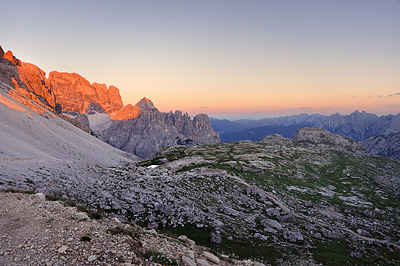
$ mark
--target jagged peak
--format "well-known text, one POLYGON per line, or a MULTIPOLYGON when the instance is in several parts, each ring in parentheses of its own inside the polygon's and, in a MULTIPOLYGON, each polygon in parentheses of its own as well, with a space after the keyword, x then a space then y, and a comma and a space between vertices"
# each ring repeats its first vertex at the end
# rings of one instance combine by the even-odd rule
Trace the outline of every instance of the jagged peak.
POLYGON ((142 110, 145 110, 156 109, 156 108, 151 100, 145 97, 141 99, 136 105, 138 107, 142 110))
POLYGON ((14 65, 19 66, 20 66, 21 62, 21 61, 14 56, 12 52, 13 51, 8 50, 6 53, 1 49, 3 53, 2 56, 3 57, 13 63, 14 65))
POLYGON ((0 56, 3 56, 4 55, 4 51, 1 45, 0 46, 0 56))
POLYGON ((143 97, 141 101, 151 102, 151 100, 145 97, 143 97))

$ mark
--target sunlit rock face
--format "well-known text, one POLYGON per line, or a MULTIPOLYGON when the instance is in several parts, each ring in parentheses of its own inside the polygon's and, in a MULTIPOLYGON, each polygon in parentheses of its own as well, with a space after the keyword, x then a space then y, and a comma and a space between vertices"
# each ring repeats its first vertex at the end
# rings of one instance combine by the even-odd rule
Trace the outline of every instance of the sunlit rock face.
MULTIPOLYGON (((212 144, 221 142, 219 136, 211 127, 208 115, 202 114, 196 115, 192 120, 188 114, 184 114, 180 111, 167 113, 159 112, 150 99, 144 98, 135 105, 128 104, 124 106, 118 89, 113 86, 108 87, 104 84, 91 83, 77 73, 61 73, 54 71, 48 76, 57 98, 57 102, 61 104, 63 110, 86 114, 89 118, 89 127, 95 135, 116 148, 129 152, 144 158, 150 158, 156 155, 160 148, 173 145, 183 145, 212 144), (101 112, 96 109, 90 108, 91 104, 97 104, 102 110, 101 112)), ((81 123, 85 122, 83 117, 77 116, 81 123)))
POLYGON ((54 90, 57 100, 61 105, 64 110, 72 111, 82 113, 84 113, 91 103, 97 103, 108 113, 116 112, 124 106, 118 88, 111 86, 108 87, 104 84, 94 83, 90 84, 90 82, 78 74, 74 73, 61 73, 53 70, 49 75, 49 80, 54 90))
POLYGON ((8 85, 17 90, 19 93, 49 109, 54 110, 56 106, 55 96, 50 83, 45 76, 45 72, 35 65, 23 62, 15 57, 11 51, 4 52, 0 46, 0 81, 8 85))
POLYGON ((91 83, 83 77, 76 73, 61 73, 56 71, 50 72, 48 80, 44 71, 32 64, 22 62, 9 51, 5 53, 0 47, 0 81, 4 83, 23 95, 47 108, 43 111, 51 110, 61 114, 63 112, 73 124, 105 141, 113 146, 144 158, 154 157, 162 147, 174 145, 191 145, 220 143, 220 137, 211 127, 209 117, 204 114, 196 115, 192 120, 188 115, 178 111, 167 113, 159 112, 150 99, 144 98, 135 105, 129 104, 124 106, 118 87, 97 83, 91 83))

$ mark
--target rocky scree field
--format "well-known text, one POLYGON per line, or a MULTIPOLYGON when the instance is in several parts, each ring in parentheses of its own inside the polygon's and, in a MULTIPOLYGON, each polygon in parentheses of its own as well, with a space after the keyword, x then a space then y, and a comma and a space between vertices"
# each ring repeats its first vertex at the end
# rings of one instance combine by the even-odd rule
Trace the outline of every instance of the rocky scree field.
POLYGON ((248 258, 269 264, 276 264, 286 261, 301 259, 325 265, 396 265, 400 263, 399 248, 400 233, 399 224, 400 214, 399 201, 400 163, 392 159, 368 155, 362 147, 355 142, 324 130, 312 128, 301 128, 291 140, 277 135, 268 136, 259 142, 248 141, 189 147, 176 146, 165 148, 153 159, 119 167, 91 166, 75 176, 66 175, 56 169, 36 169, 35 176, 29 182, 19 181, 10 185, 38 191, 70 199, 124 221, 129 221, 174 236, 185 235, 219 254, 228 254, 235 258, 248 258))

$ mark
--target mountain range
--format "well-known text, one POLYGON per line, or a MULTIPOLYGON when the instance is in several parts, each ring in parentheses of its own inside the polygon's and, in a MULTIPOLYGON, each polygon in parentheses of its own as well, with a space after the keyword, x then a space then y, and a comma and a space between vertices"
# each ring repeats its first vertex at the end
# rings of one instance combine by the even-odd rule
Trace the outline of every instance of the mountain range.
MULTIPOLYGON (((115 88, 86 83, 78 74, 63 74, 64 82, 47 79, 39 68, 22 62, 10 53, 0 51, 0 190, 22 189, 31 193, 43 193, 49 198, 73 202, 121 222, 135 223, 142 226, 144 234, 160 235, 158 254, 165 252, 165 242, 186 244, 189 253, 182 253, 175 244, 175 258, 181 265, 246 265, 250 266, 275 265, 399 265, 400 233, 399 229, 400 205, 400 162, 390 158, 369 155, 360 143, 320 128, 304 127, 297 129, 293 137, 269 135, 258 141, 242 141, 219 143, 218 134, 213 130, 206 115, 197 115, 193 119, 179 111, 167 113, 159 112, 147 97, 126 108, 137 112, 122 112, 124 106, 115 88), (194 242, 217 255, 205 261, 193 246, 194 242), (64 94, 73 95, 70 104, 56 99, 64 94), (115 117, 130 118, 120 120, 115 117)), ((386 141, 380 136, 367 139, 375 153, 381 151, 374 148, 398 141, 398 133, 388 134, 386 141)), ((11 264, 17 260, 12 248, 3 250, 0 242, 0 264, 11 264)), ((395 130, 395 116, 387 116, 381 131, 395 130)), ((46 251, 22 245, 16 248, 25 256, 32 250, 37 253, 46 251)), ((322 118, 318 115, 303 115, 307 120, 291 117, 306 124, 322 118)), ((364 120, 377 119, 364 113, 357 112, 353 117, 364 120)), ((96 263, 110 252, 102 249, 95 254, 96 263)), ((378 132, 356 122, 359 132, 378 132)), ((347 121, 352 119, 336 116, 335 121, 347 121)), ((43 226, 45 231, 53 222, 49 219, 43 226)), ((278 125, 283 128, 292 126, 288 123, 278 125)), ((72 239, 82 245, 92 244, 72 239)), ((96 241, 97 233, 93 232, 92 239, 96 241)), ((16 221, 12 220, 8 224, 14 225, 16 221)), ((138 251, 131 245, 132 252, 138 251)), ((339 128, 348 132, 345 126, 339 128)))
POLYGON ((107 87, 105 84, 91 83, 77 73, 60 73, 56 71, 50 72, 48 79, 44 72, 35 65, 23 62, 15 57, 11 51, 4 52, 0 46, 0 79, 4 84, 46 108, 59 114, 64 113, 72 123, 91 133, 111 145, 127 152, 137 155, 142 158, 154 157, 161 147, 173 145, 187 145, 212 144, 220 142, 219 135, 211 128, 208 116, 204 114, 196 115, 193 119, 179 111, 167 113, 159 112, 149 99, 144 98, 135 105, 123 105, 122 99, 119 93, 119 89, 114 86, 107 87))
POLYGON ((351 139, 360 142, 371 154, 387 156, 394 158, 400 157, 400 148, 388 140, 394 140, 394 138, 387 138, 391 134, 400 133, 400 114, 379 116, 364 111, 360 112, 358 110, 348 115, 341 115, 337 113, 332 115, 327 116, 318 114, 304 114, 256 120, 239 120, 235 121, 223 120, 212 118, 210 123, 214 129, 220 133, 220 137, 222 142, 245 140, 261 140, 265 135, 272 134, 280 134, 286 137, 293 137, 297 129, 305 126, 325 129, 329 131, 351 139), (379 151, 370 146, 378 142, 361 141, 372 137, 383 138, 387 141, 381 141, 379 145, 379 151))

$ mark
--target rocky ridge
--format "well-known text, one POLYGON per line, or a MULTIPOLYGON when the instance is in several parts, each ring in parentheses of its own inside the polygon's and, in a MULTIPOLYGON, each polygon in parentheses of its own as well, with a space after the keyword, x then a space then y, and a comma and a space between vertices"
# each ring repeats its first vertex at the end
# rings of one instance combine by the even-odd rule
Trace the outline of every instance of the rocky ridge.
POLYGON ((55 112, 56 106, 55 95, 50 83, 45 76, 45 72, 36 66, 35 65, 23 62, 15 57, 11 51, 4 52, 0 45, 0 80, 6 85, 13 88, 18 92, 28 98, 40 104, 44 107, 55 112))
POLYGON ((354 140, 359 141, 369 137, 374 136, 396 133, 400 132, 400 114, 392 115, 377 116, 376 114, 368 113, 364 111, 360 112, 359 110, 347 115, 342 115, 338 113, 327 116, 318 114, 304 114, 256 120, 249 120, 227 121, 215 119, 212 120, 212 125, 225 133, 238 132, 247 129, 255 129, 269 126, 274 127, 286 127, 298 125, 320 128, 325 129, 329 131, 354 140))
MULTIPOLYGON (((61 104, 63 110, 81 113, 85 113, 90 104, 95 103, 99 104, 105 112, 112 113, 120 110, 124 106, 118 89, 114 86, 107 87, 105 84, 91 83, 77 73, 61 73, 53 70, 49 75, 49 81, 53 88, 57 99, 57 102, 61 104)), ((124 120, 135 118, 132 116, 118 117, 124 120)))
POLYGON ((367 150, 369 154, 390 157, 394 159, 400 160, 400 133, 390 134, 381 136, 371 137, 360 141, 360 144, 367 150))
POLYGON ((97 83, 91 83, 77 73, 61 73, 56 71, 50 72, 48 80, 45 76, 45 73, 35 65, 22 62, 13 55, 11 51, 5 53, 0 46, 0 81, 4 84, 4 88, 10 87, 24 96, 40 104, 48 110, 59 113, 63 112, 67 115, 66 119, 86 132, 90 132, 113 146, 144 158, 154 157, 160 148, 169 145, 188 145, 211 144, 220 142, 219 135, 211 128, 208 116, 204 114, 196 115, 192 121, 187 114, 183 115, 180 111, 165 113, 160 113, 149 99, 144 98, 135 105, 128 104, 124 106, 118 88, 97 83), (93 105, 97 106, 94 110, 93 105))
POLYGON ((220 142, 218 134, 211 128, 208 116, 203 114, 198 114, 191 120, 187 113, 183 115, 181 111, 167 113, 159 112, 150 100, 144 98, 136 105, 142 110, 137 118, 131 120, 119 121, 113 121, 104 129, 96 133, 105 141, 111 145, 124 151, 132 153, 142 158, 150 158, 155 156, 162 147, 176 145, 191 145, 212 144, 220 142))

